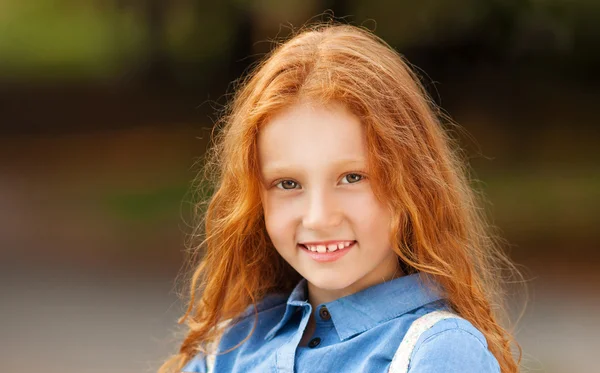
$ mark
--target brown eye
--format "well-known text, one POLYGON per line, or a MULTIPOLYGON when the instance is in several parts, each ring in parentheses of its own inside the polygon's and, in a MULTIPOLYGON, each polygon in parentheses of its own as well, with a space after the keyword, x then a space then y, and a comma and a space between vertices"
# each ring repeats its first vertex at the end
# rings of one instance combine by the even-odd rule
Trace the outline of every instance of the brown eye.
POLYGON ((355 183, 362 180, 363 178, 363 176, 359 174, 353 173, 349 174, 345 175, 343 179, 344 180, 348 181, 344 183, 355 183))
POLYGON ((286 190, 295 189, 297 188, 298 184, 292 180, 283 180, 276 185, 278 188, 286 190))

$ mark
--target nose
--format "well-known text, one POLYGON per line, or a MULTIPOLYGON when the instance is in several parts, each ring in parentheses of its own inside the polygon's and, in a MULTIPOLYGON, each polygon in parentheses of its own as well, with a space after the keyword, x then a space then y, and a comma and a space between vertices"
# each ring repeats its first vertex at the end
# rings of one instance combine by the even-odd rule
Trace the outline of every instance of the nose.
POLYGON ((342 218, 342 213, 339 205, 332 194, 324 190, 317 190, 313 189, 308 195, 307 205, 303 219, 303 224, 306 229, 315 230, 324 230, 340 225, 342 218))

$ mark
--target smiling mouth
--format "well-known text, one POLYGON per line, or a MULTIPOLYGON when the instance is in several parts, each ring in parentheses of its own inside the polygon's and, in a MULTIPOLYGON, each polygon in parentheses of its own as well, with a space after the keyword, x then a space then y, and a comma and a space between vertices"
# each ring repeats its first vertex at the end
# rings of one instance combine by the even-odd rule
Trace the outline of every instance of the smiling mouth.
POLYGON ((318 253, 329 253, 334 252, 340 250, 346 249, 354 245, 357 241, 342 241, 335 243, 314 245, 310 244, 299 244, 299 246, 308 251, 318 253))

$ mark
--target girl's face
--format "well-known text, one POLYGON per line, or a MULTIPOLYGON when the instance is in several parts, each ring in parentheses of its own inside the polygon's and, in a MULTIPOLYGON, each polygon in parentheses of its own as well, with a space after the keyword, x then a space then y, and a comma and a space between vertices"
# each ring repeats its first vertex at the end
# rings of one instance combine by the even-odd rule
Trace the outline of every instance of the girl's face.
POLYGON ((390 223, 390 210, 376 199, 370 184, 365 136, 360 120, 341 105, 332 105, 325 107, 307 102, 301 102, 275 115, 260 132, 258 140, 260 166, 263 186, 261 195, 267 231, 277 251, 288 263, 309 282, 309 294, 318 293, 323 303, 358 291, 393 277, 398 267, 398 260, 389 243, 390 223))

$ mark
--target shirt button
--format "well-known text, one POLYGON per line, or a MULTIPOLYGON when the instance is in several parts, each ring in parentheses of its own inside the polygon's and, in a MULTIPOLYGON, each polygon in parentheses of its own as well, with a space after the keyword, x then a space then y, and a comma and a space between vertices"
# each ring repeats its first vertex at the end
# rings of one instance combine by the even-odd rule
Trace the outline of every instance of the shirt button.
POLYGON ((317 337, 318 338, 314 338, 308 343, 308 347, 313 348, 317 347, 320 343, 321 339, 317 337))
POLYGON ((322 319, 326 321, 331 319, 331 316, 328 310, 324 305, 319 311, 319 314, 322 319))

